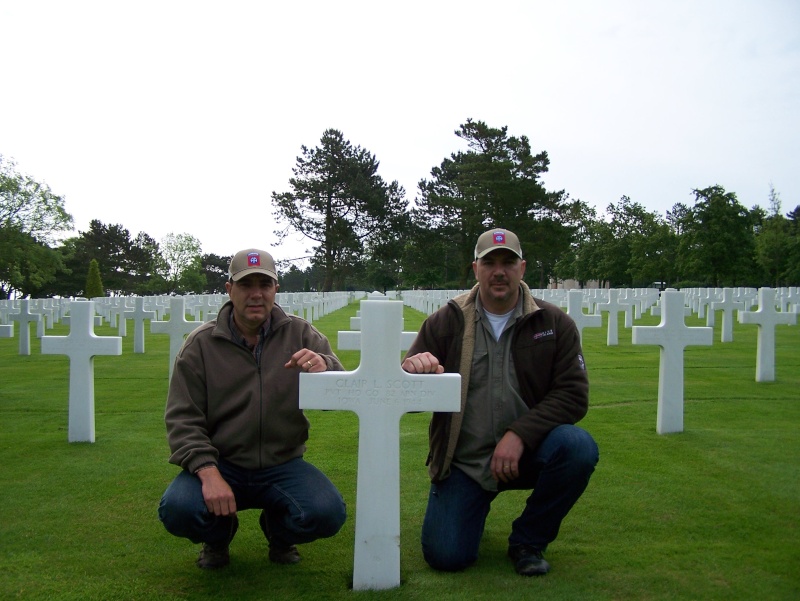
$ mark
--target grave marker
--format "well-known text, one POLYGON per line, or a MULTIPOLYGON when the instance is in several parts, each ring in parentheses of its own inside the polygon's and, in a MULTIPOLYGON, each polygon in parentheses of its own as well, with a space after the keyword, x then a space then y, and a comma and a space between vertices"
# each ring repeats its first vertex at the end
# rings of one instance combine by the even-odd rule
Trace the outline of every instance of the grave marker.
POLYGON ((722 300, 717 302, 713 302, 711 306, 713 311, 719 310, 723 310, 721 333, 721 342, 733 342, 733 311, 744 308, 745 306, 744 302, 739 302, 734 300, 734 290, 731 288, 723 288, 722 300))
POLYGON ((461 379, 459 374, 409 374, 400 367, 400 354, 403 304, 398 301, 361 301, 361 363, 355 371, 347 372, 300 373, 300 407, 306 409, 333 409, 354 411, 359 417, 359 437, 353 589, 360 590, 393 588, 400 585, 399 434, 399 420, 408 411, 459 411, 461 379))
POLYGON ((94 301, 75 301, 70 303, 70 332, 68 336, 45 336, 41 338, 41 354, 66 354, 70 359, 68 438, 68 442, 95 442, 94 383, 94 355, 122 355, 122 342, 120 337, 101 337, 94 334, 94 301))
POLYGON ((19 321, 19 355, 31 355, 31 337, 29 323, 34 322, 39 323, 42 316, 38 314, 31 313, 30 308, 30 299, 21 299, 19 302, 19 312, 9 314, 10 321, 19 321))
POLYGON ((582 344, 582 329, 586 327, 602 327, 602 315, 586 315, 583 311, 584 296, 582 290, 569 290, 567 300, 567 313, 574 321, 578 329, 581 342, 582 344))
POLYGON ((184 341, 184 338, 195 329, 204 323, 200 321, 186 321, 185 297, 172 297, 170 301, 169 311, 170 319, 167 321, 151 321, 150 328, 152 333, 160 334, 164 333, 169 335, 170 339, 169 356, 169 377, 170 381, 173 371, 175 359, 184 341))
POLYGON ((614 346, 618 345, 618 313, 630 311, 631 305, 621 302, 619 298, 620 290, 616 289, 608 289, 608 301, 599 303, 596 306, 599 311, 608 313, 607 336, 607 346, 614 346))
POLYGON ((779 312, 775 308, 775 290, 770 288, 761 288, 758 293, 758 309, 754 311, 738 311, 738 321, 743 324, 754 324, 758 325, 756 372, 755 378, 757 382, 768 382, 775 381, 775 326, 780 324, 791 325, 796 324, 797 313, 779 312))
POLYGON ((133 310, 124 312, 120 317, 124 320, 127 315, 134 320, 134 353, 141 354, 145 352, 145 340, 144 323, 145 319, 152 319, 156 316, 156 311, 149 311, 144 309, 144 297, 139 296, 134 299, 134 306, 133 310))
POLYGON ((684 368, 683 355, 685 347, 689 345, 711 345, 713 340, 713 329, 708 327, 687 327, 684 322, 685 295, 682 291, 666 290, 661 294, 661 323, 657 326, 633 326, 631 343, 657 345, 661 347, 660 358, 657 421, 657 432, 661 434, 683 432, 684 380, 684 368))

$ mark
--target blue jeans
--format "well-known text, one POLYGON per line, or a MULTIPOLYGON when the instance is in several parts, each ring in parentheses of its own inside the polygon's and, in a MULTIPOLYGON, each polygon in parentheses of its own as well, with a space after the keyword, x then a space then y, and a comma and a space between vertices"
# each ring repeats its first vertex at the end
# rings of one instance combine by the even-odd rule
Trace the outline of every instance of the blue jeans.
MULTIPOLYGON (((220 459, 218 468, 234 493, 237 510, 260 509, 265 512, 271 542, 280 548, 332 536, 340 530, 346 519, 346 507, 342 496, 329 479, 318 469, 300 457, 283 464, 262 470, 245 470, 220 459)), ((184 470, 173 481, 165 491, 158 509, 158 515, 166 529, 173 535, 187 538, 195 543, 225 543, 230 536, 232 517, 216 516, 208 511, 203 498, 201 481, 198 477, 184 470)))
POLYGON ((500 483, 497 492, 487 491, 458 468, 453 467, 448 478, 431 484, 428 504, 422 528, 422 548, 425 561, 435 569, 449 571, 462 570, 475 562, 491 503, 504 490, 533 489, 522 513, 512 524, 509 545, 525 544, 542 551, 556 538, 562 521, 584 491, 599 459, 598 447, 593 439, 585 430, 573 425, 561 425, 551 431, 535 452, 525 451, 520 461, 520 477, 508 484, 500 483))

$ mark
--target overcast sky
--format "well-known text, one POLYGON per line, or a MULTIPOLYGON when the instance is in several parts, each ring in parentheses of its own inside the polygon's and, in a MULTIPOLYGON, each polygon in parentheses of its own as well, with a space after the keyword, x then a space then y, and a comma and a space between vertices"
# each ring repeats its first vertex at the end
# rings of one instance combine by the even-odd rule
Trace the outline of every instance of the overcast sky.
POLYGON ((781 194, 784 214, 800 203, 800 2, 793 0, 414 1, 160 1, 0 0, 0 154, 62 196, 79 232, 95 219, 161 240, 168 233, 189 233, 200 240, 204 252, 228 255, 251 245, 272 251, 277 260, 300 256, 309 244, 295 241, 277 246, 270 193, 285 192, 302 145, 316 148, 325 129, 338 128, 351 143, 371 151, 380 162, 380 176, 403 185, 408 201, 415 199, 418 182, 446 157, 466 148, 453 132, 469 117, 529 138, 534 152, 547 150, 552 165, 543 180, 547 190, 563 190, 601 210, 624 195, 663 216, 676 202, 693 203, 692 190, 718 184, 737 195, 742 204, 768 206, 770 184, 781 194))

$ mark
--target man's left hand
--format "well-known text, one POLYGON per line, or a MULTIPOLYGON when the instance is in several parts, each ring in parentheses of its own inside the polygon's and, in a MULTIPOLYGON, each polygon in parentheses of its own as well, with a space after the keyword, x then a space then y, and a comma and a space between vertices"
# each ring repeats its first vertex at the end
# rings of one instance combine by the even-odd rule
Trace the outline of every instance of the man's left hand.
POLYGON ((290 359, 285 365, 286 368, 298 368, 305 372, 316 373, 327 371, 327 364, 324 358, 308 349, 304 348, 292 355, 290 359))
POLYGON ((496 446, 490 465, 492 476, 495 480, 507 483, 519 477, 519 462, 524 450, 524 444, 521 438, 514 432, 508 430, 496 446))

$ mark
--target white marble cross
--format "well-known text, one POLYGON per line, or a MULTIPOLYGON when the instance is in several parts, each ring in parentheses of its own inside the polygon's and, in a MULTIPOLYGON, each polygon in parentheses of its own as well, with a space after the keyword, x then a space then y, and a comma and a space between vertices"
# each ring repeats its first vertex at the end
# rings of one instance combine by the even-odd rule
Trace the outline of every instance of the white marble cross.
POLYGON ((168 334, 170 338, 169 357, 169 377, 170 381, 173 371, 175 358, 180 350, 186 336, 195 329, 203 325, 202 321, 186 321, 185 297, 176 297, 170 299, 169 311, 170 319, 167 321, 151 321, 150 325, 151 333, 161 334, 164 333, 168 334))
POLYGON ((588 315, 583 312, 584 293, 580 290, 569 290, 567 300, 567 313, 574 321, 578 329, 581 342, 582 344, 582 329, 586 327, 602 327, 602 315, 588 315))
POLYGON ((775 310, 775 290, 771 288, 760 288, 758 295, 758 309, 754 311, 738 311, 738 321, 743 324, 754 324, 758 325, 757 346, 756 375, 756 382, 768 382, 775 381, 775 326, 780 324, 791 325, 795 324, 797 319, 797 313, 779 312, 775 310))
POLYGON ((31 337, 29 324, 32 322, 40 323, 42 316, 39 314, 31 313, 30 308, 30 299, 21 299, 19 302, 19 312, 9 314, 10 321, 19 321, 19 355, 25 355, 27 356, 31 354, 31 337))
POLYGON ((684 321, 685 293, 674 290, 665 290, 661 296, 661 323, 657 326, 633 326, 632 331, 632 344, 660 345, 660 359, 657 422, 657 431, 660 434, 683 432, 684 380, 684 366, 683 355, 685 347, 691 345, 711 345, 713 340, 713 328, 705 327, 687 327, 684 321))
POLYGON ((145 340, 144 323, 145 319, 153 319, 156 315, 155 311, 149 311, 144 308, 144 297, 138 296, 134 298, 134 308, 121 314, 121 318, 129 317, 134 320, 134 353, 145 353, 145 340))
POLYGON ((120 337, 97 336, 94 332, 94 301, 72 301, 70 305, 70 332, 68 336, 42 336, 41 341, 41 354, 66 354, 70 361, 68 442, 95 442, 94 383, 94 355, 122 355, 122 341, 120 337))
POLYGON ((623 312, 627 313, 633 307, 619 300, 620 290, 616 289, 608 289, 608 302, 601 302, 596 305, 598 311, 608 313, 607 338, 607 346, 614 346, 618 345, 618 313, 623 312))
POLYGON ((711 305, 713 311, 719 310, 723 310, 721 332, 721 342, 733 342, 733 311, 743 309, 745 306, 744 302, 734 301, 734 290, 731 288, 724 288, 723 291, 722 301, 713 302, 711 305))
POLYGON ((457 374, 423 375, 406 373, 400 366, 400 354, 403 304, 399 301, 361 301, 361 363, 355 371, 348 372, 300 373, 300 407, 304 409, 334 409, 355 411, 359 418, 359 437, 353 590, 392 589, 400 584, 399 423, 403 414, 412 411, 454 412, 460 409, 461 376, 457 374))

